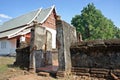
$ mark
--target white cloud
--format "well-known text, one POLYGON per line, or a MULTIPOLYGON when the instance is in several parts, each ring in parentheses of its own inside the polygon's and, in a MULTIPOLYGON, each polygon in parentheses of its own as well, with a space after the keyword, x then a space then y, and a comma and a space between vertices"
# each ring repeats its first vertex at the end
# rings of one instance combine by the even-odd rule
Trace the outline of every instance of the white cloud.
POLYGON ((0 18, 12 19, 10 18, 13 18, 9 16, 4 14, 0 14, 0 18))

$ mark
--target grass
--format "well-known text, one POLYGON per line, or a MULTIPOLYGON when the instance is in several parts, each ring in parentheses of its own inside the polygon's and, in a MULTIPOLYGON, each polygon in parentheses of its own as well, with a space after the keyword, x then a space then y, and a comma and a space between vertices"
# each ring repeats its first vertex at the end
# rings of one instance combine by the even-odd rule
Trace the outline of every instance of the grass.
POLYGON ((13 64, 13 63, 15 60, 15 58, 11 57, 0 57, 0 74, 6 72, 8 70, 9 66, 7 65, 13 64))
POLYGON ((2 57, 2 56, 0 56, 0 80, 6 80, 9 77, 14 75, 13 73, 15 70, 19 70, 19 68, 16 67, 15 68, 13 68, 13 66, 12 66, 15 60, 15 58, 14 57, 2 57), (13 70, 14 69, 14 70, 13 70))
POLYGON ((0 65, 0 73, 6 72, 5 71, 9 68, 5 65, 2 65, 1 67, 0 65))

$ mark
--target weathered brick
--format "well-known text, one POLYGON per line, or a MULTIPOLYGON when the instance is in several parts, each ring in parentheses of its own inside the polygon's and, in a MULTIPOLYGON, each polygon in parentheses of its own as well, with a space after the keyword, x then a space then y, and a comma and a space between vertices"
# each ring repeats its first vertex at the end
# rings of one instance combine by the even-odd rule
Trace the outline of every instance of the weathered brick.
POLYGON ((90 76, 90 73, 83 73, 79 72, 77 73, 76 74, 76 75, 81 76, 90 76))
POLYGON ((72 71, 75 72, 88 73, 89 73, 89 70, 91 69, 87 68, 74 67, 73 69, 72 67, 72 71))

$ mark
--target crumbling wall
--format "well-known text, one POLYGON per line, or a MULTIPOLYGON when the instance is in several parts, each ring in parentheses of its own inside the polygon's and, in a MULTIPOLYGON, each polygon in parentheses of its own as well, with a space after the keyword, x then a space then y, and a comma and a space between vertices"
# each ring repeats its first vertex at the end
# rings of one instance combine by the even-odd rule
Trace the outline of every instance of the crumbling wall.
POLYGON ((49 65, 52 65, 52 52, 51 54, 52 46, 52 34, 47 30, 36 22, 35 22, 33 26, 32 25, 31 34, 31 39, 29 47, 25 47, 27 46, 26 43, 23 43, 20 47, 19 49, 16 49, 17 55, 16 53, 16 58, 15 65, 21 66, 22 67, 26 67, 32 70, 32 69, 35 70, 37 69, 35 68, 38 68, 49 65))
POLYGON ((20 48, 16 49, 17 54, 16 55, 16 62, 15 60, 14 65, 22 67, 24 67, 28 68, 29 66, 29 60, 30 50, 30 46, 24 48, 20 48))
POLYGON ((120 69, 120 40, 94 40, 92 41, 86 41, 79 43, 73 44, 71 47, 71 55, 72 63, 72 67, 74 67, 74 71, 73 69, 74 72, 75 68, 79 71, 78 72, 86 73, 90 73, 92 77, 93 76, 98 76, 96 77, 101 76, 101 77, 104 76, 108 76, 109 72, 110 74, 111 72, 120 77, 120 71, 119 73, 120 69), (86 71, 88 72, 85 72, 86 71))
POLYGON ((38 68, 49 65, 52 65, 52 56, 51 52, 52 48, 52 34, 48 31, 47 31, 45 27, 43 27, 36 22, 35 23, 31 30, 31 36, 30 51, 30 69, 36 70, 36 68, 38 68))
POLYGON ((56 38, 57 36, 57 41, 58 55, 59 69, 61 71, 70 71, 71 69, 71 58, 70 55, 71 57, 70 52, 70 48, 71 44, 76 42, 77 40, 76 34, 76 30, 75 27, 72 26, 65 22, 61 20, 57 20, 56 24, 57 28, 56 27, 57 33, 56 38))
POLYGON ((51 51, 46 51, 45 53, 41 48, 40 50, 36 50, 34 51, 35 57, 35 64, 36 68, 44 67, 50 65, 52 65, 52 55, 51 51))

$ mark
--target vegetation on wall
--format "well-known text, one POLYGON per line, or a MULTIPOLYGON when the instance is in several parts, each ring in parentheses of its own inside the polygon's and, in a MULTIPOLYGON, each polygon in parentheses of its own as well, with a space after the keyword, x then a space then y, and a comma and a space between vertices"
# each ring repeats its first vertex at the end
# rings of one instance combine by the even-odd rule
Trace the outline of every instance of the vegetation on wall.
POLYGON ((109 19, 104 16, 100 10, 96 9, 96 8, 93 3, 89 3, 86 7, 82 8, 84 9, 82 10, 80 15, 75 15, 72 19, 71 24, 76 27, 77 31, 81 33, 83 37, 84 40, 89 40, 93 39, 91 40, 98 39, 107 39, 120 38, 120 29, 114 25, 114 23, 109 19))

